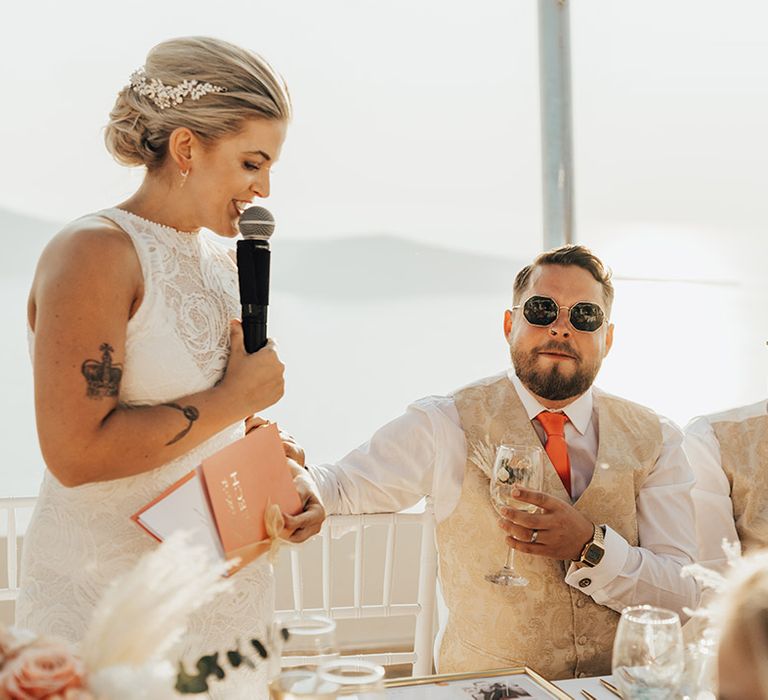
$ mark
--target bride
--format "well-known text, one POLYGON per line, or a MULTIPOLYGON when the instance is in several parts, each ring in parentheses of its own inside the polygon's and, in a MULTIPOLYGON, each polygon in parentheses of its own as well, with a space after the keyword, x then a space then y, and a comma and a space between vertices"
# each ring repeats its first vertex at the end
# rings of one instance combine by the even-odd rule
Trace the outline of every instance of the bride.
MULTIPOLYGON (((118 95, 105 134, 107 148, 120 164, 147 168, 138 192, 120 204, 75 220, 54 237, 41 256, 29 298, 28 313, 33 360, 37 427, 47 469, 23 549, 22 588, 17 607, 17 625, 77 641, 84 635, 92 610, 108 583, 131 567, 154 542, 130 520, 129 516, 208 456, 244 434, 244 420, 277 402, 283 394, 283 368, 273 342, 251 356, 244 351, 239 306, 236 266, 226 248, 199 233, 204 227, 225 238, 236 237, 239 214, 252 200, 270 195, 270 169, 279 157, 292 107, 283 81, 261 57, 220 40, 195 37, 167 41, 155 47, 118 95)), ((272 569, 263 556, 233 577, 235 588, 192 618, 183 654, 187 660, 232 647, 237 638, 262 635, 273 614, 272 569)), ((325 512, 297 466, 295 478, 306 507, 298 516, 285 518, 289 539, 299 543, 318 531, 325 512)), ((253 697, 253 676, 240 690, 242 697, 253 697)), ((228 679, 226 697, 237 697, 228 679)))

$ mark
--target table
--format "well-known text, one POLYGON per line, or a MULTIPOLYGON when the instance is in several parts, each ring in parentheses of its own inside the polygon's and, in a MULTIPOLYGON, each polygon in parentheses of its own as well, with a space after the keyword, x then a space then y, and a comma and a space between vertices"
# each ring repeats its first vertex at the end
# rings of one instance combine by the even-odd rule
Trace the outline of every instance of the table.
MULTIPOLYGON (((616 696, 604 687, 599 680, 600 677, 589 677, 591 678, 568 679, 569 680, 554 681, 554 684, 559 687, 577 700, 584 700, 584 696, 581 695, 580 690, 585 689, 599 700, 617 700, 616 696)), ((601 676, 616 686, 612 675, 601 676)))

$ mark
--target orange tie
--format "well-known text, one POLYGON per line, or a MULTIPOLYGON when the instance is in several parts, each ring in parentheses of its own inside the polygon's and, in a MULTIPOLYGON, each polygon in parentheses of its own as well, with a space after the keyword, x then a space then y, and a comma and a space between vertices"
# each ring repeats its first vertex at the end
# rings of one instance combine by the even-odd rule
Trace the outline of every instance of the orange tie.
POLYGON ((555 413, 547 411, 541 411, 536 417, 545 430, 547 437, 545 450, 557 472, 569 496, 571 495, 570 471, 570 464, 564 432, 564 426, 569 418, 563 413, 555 413))

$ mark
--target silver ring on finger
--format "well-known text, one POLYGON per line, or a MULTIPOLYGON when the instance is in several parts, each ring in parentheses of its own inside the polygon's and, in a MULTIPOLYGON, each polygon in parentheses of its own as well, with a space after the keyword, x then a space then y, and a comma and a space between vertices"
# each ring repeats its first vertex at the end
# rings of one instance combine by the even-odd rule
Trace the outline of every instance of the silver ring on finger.
POLYGON ((536 529, 532 529, 531 537, 530 538, 529 542, 532 543, 536 543, 538 536, 538 532, 540 532, 536 529))

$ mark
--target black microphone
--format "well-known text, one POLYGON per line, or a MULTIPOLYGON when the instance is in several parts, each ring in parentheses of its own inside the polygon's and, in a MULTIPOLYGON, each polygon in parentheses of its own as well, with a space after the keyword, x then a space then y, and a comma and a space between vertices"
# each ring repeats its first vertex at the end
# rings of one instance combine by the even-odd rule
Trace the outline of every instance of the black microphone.
POLYGON ((269 299, 270 254, 269 239, 275 228, 274 218, 268 210, 259 206, 254 206, 245 210, 239 218, 238 227, 243 239, 237 242, 237 262, 242 313, 242 322, 245 350, 249 353, 256 352, 267 343, 267 310, 269 299))

